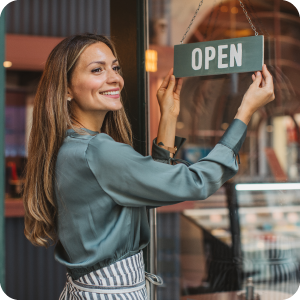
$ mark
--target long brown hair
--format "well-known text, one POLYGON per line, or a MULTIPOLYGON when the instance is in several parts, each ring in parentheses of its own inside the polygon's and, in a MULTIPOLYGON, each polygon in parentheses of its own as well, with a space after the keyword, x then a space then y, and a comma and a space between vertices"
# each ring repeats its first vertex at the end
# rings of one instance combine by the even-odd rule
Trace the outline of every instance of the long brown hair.
MULTIPOLYGON (((25 170, 25 183, 22 192, 23 201, 25 210, 25 226, 24 233, 27 239, 34 245, 48 247, 50 241, 57 242, 57 229, 56 225, 57 209, 55 202, 54 186, 55 182, 55 165, 59 149, 63 143, 67 129, 70 127, 80 134, 88 134, 86 131, 78 129, 81 127, 72 124, 77 124, 81 125, 72 114, 72 103, 66 100, 67 96, 67 89, 81 53, 90 45, 100 42, 104 43, 109 47, 116 58, 117 56, 115 48, 112 42, 105 36, 87 33, 87 34, 70 36, 62 41, 53 49, 48 58, 37 91, 34 101, 32 127, 28 144, 28 158, 25 170)), ((124 108, 117 111, 108 111, 102 124, 101 131, 111 136, 115 141, 133 145, 131 127, 126 115, 124 108)))

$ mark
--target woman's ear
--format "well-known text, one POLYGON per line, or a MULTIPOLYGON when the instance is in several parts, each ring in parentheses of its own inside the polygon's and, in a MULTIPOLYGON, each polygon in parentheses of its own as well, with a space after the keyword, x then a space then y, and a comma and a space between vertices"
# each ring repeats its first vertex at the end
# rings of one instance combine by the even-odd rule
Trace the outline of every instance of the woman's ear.
POLYGON ((68 87, 67 94, 67 100, 70 101, 73 99, 73 96, 71 91, 68 87))

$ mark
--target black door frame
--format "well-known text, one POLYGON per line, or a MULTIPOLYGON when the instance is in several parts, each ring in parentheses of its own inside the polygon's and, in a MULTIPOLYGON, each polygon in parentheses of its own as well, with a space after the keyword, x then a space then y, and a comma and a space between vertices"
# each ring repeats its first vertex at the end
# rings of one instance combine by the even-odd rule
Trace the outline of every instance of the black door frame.
MULTIPOLYGON (((132 126, 134 139, 134 149, 143 155, 150 155, 149 126, 149 78, 145 68, 145 51, 149 48, 148 11, 148 0, 111 0, 110 5, 110 26, 111 38, 115 43, 116 48, 123 73, 125 84, 125 101, 124 106, 132 126)), ((150 226, 150 245, 143 251, 146 271, 156 274, 157 270, 156 223, 156 209, 150 209, 148 212, 148 218, 150 226)), ((151 300, 156 300, 156 286, 151 285, 151 300)))

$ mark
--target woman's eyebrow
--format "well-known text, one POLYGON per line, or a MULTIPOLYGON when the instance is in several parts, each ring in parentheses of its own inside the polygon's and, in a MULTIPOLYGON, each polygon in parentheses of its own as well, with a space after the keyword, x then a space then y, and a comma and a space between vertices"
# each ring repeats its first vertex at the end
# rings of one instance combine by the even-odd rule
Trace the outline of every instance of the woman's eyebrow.
MULTIPOLYGON (((95 61, 90 63, 89 62, 88 66, 91 64, 96 63, 104 65, 107 63, 104 61, 95 61)), ((112 63, 113 64, 117 62, 119 60, 115 59, 112 63)))

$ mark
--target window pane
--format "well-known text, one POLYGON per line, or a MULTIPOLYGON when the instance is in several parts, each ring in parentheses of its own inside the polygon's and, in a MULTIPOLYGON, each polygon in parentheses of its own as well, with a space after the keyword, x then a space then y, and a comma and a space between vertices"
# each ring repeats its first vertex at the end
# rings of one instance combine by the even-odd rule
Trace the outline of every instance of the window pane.
MULTIPOLYGON (((237 175, 206 200, 182 203, 158 209, 158 271, 165 281, 164 287, 158 287, 158 299, 237 299, 240 294, 253 291, 268 299, 287 299, 297 292, 300 280, 299 265, 300 229, 300 156, 299 145, 300 141, 299 74, 300 63, 299 50, 300 21, 298 12, 295 7, 286 1, 259 1, 243 0, 244 6, 259 34, 264 35, 265 61, 274 78, 276 99, 254 114, 248 126, 246 139, 240 151, 240 163, 237 175)), ((175 135, 188 138, 176 157, 195 163, 210 152, 233 120, 241 103, 244 94, 252 82, 251 73, 233 74, 185 78, 181 94, 181 106, 175 135)), ((150 116, 151 139, 156 137, 160 115, 156 97, 156 92, 164 77, 173 65, 173 46, 179 44, 197 8, 200 1, 150 0, 149 6, 150 18, 150 49, 157 51, 157 72, 150 72, 150 116)), ((238 1, 204 1, 183 43, 192 43, 250 36, 255 36, 238 1)))

